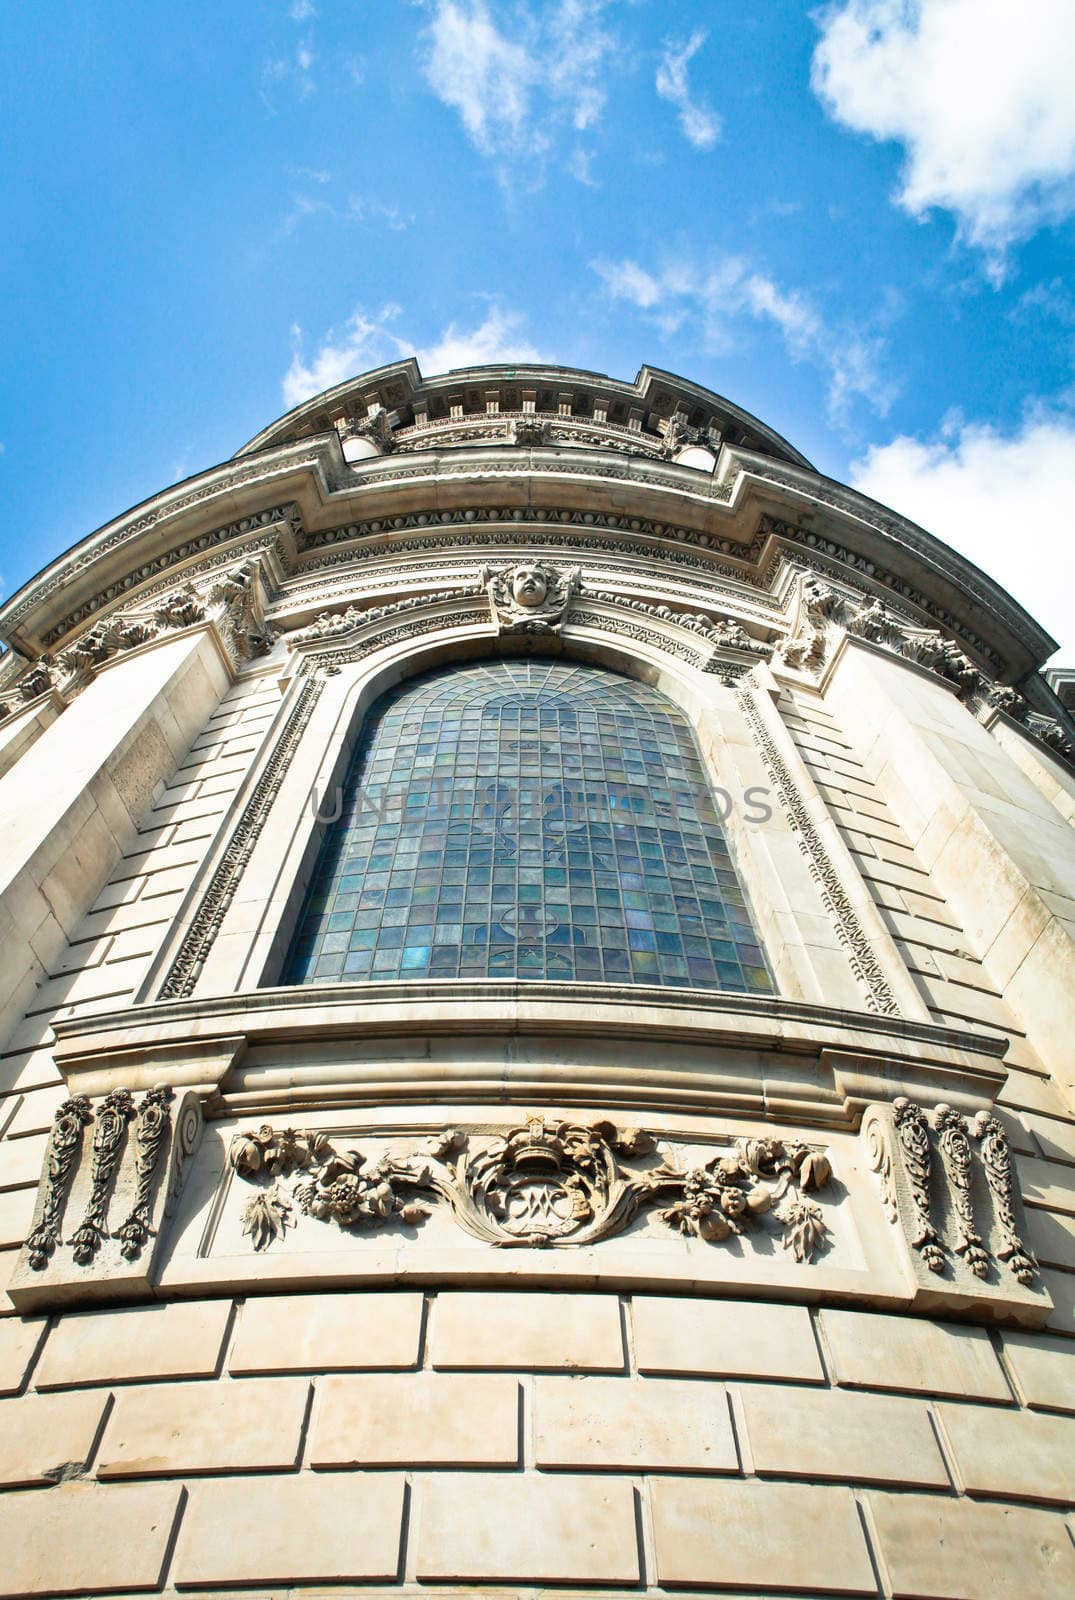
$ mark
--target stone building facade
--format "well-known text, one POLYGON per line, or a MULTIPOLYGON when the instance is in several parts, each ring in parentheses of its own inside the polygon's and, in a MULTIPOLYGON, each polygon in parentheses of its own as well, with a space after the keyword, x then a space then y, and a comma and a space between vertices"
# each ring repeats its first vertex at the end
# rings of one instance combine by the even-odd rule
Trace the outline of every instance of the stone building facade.
POLYGON ((632 383, 560 368, 477 368, 426 380, 411 360, 359 377, 290 412, 225 463, 165 491, 74 546, 0 611, 0 1210, 0 1595, 416 1593, 673 1590, 1060 1600, 1075 1591, 1068 1513, 1075 1479, 1075 770, 1069 674, 1041 675, 1053 641, 989 578, 914 524, 817 473, 784 439, 716 394, 649 367, 632 383))

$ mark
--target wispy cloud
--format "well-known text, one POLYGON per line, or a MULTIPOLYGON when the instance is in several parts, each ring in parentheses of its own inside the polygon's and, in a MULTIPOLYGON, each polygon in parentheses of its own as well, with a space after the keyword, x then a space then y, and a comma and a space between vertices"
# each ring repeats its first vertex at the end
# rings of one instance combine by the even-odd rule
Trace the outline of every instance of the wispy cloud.
POLYGON ((938 438, 925 439, 904 435, 872 448, 851 467, 850 482, 871 496, 909 516, 959 550, 1010 590, 1061 642, 1069 660, 1075 658, 1075 629, 1072 625, 1070 597, 1075 587, 1075 559, 1072 540, 1071 486, 1075 479, 1075 418, 1069 412, 1030 406, 1020 427, 1007 432, 986 424, 968 423, 956 413, 947 419, 938 438))
POLYGON ((432 19, 425 35, 424 72, 430 87, 442 102, 458 112, 467 134, 480 153, 494 162, 502 183, 540 181, 541 165, 562 126, 582 135, 597 124, 604 109, 612 39, 600 22, 608 0, 559 0, 533 8, 521 3, 491 10, 485 0, 435 0, 432 19))
POLYGON ((260 90, 262 101, 270 111, 276 111, 292 97, 302 100, 307 99, 317 91, 313 70, 316 57, 309 43, 299 43, 292 53, 274 58, 264 63, 261 74, 260 90))
POLYGON ((688 67, 691 60, 705 42, 708 33, 703 29, 696 29, 686 42, 666 41, 656 74, 656 89, 659 97, 677 108, 680 127, 687 140, 698 149, 709 149, 717 142, 721 128, 721 121, 704 100, 693 98, 688 81, 688 67))
POLYGON ((679 260, 653 273, 632 260, 590 262, 610 297, 634 305, 668 337, 690 323, 698 324, 704 344, 713 349, 728 346, 736 319, 744 317, 776 327, 792 362, 807 361, 827 375, 829 414, 837 421, 844 420, 854 399, 863 398, 880 415, 888 411, 896 389, 884 371, 885 341, 881 333, 828 323, 809 297, 800 291, 781 287, 770 275, 753 269, 743 257, 725 256, 701 269, 679 260))
POLYGON ((507 362, 534 362, 543 358, 525 334, 525 318, 492 299, 482 320, 469 328, 451 321, 430 344, 394 331, 402 309, 392 303, 371 314, 358 308, 341 329, 329 329, 311 358, 304 356, 304 335, 297 325, 292 328, 292 360, 282 382, 283 402, 289 408, 365 370, 415 354, 426 376, 462 366, 507 362))
POLYGON ((895 202, 916 219, 939 207, 955 215, 959 236, 986 252, 986 269, 994 283, 1004 280, 1006 248, 1047 221, 1075 212, 1075 34, 1070 0, 1023 0, 1017 11, 1005 0, 839 0, 819 13, 821 36, 813 58, 812 85, 833 118, 858 132, 903 144, 907 156, 895 202))
POLYGON ((317 15, 317 7, 309 0, 293 0, 289 10, 289 15, 292 20, 299 23, 311 19, 317 15))

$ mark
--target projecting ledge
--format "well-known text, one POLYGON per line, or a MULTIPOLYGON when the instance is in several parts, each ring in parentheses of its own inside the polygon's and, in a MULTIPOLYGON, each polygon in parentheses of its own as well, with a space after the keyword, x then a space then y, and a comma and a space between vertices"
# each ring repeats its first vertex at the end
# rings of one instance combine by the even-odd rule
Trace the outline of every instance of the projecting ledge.
POLYGON ((56 1024, 55 1059, 71 1092, 97 1096, 118 1088, 142 1090, 161 1084, 197 1087, 213 1097, 206 1114, 339 1105, 382 1105, 444 1099, 528 1103, 548 1096, 564 1103, 740 1112, 838 1127, 856 1127, 865 1104, 903 1094, 930 1106, 945 1102, 971 1111, 993 1105, 1006 1077, 1003 1040, 901 1019, 838 1010, 785 999, 654 988, 447 980, 390 984, 304 986, 192 1001, 165 1002, 56 1024))

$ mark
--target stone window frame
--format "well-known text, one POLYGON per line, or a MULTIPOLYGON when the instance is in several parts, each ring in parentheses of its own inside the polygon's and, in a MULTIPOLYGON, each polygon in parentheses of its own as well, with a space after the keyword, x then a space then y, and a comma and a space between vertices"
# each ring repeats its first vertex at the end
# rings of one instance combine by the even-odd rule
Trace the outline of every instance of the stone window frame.
MULTIPOLYGON (((143 983, 137 1003, 190 995, 250 994, 277 986, 324 834, 310 795, 329 796, 345 778, 368 707, 394 684, 441 665, 534 649, 534 641, 498 641, 481 618, 432 616, 433 632, 414 625, 393 640, 298 647, 282 676, 282 704, 266 743, 196 876, 182 911, 143 983), (192 964, 188 950, 184 987, 173 982, 191 929, 201 920, 205 949, 192 964), (250 838, 242 836, 244 799, 260 788, 270 793, 250 838), (229 859, 241 863, 231 875, 226 905, 214 903, 214 882, 227 873, 229 859)), ((536 647, 569 659, 593 663, 654 685, 681 710, 692 728, 710 784, 734 798, 725 829, 774 978, 777 996, 833 1006, 843 1011, 884 1010, 926 1021, 924 1007, 824 805, 810 807, 811 779, 770 700, 776 684, 765 666, 754 668, 747 710, 742 691, 686 663, 673 650, 677 640, 626 639, 600 627, 570 627, 536 647), (853 899, 863 945, 880 986, 898 996, 894 1006, 876 1006, 832 901, 832 881, 845 903, 853 899), (743 795, 752 788, 766 791, 772 815, 762 824, 748 823, 743 795), (803 848, 802 822, 787 794, 790 785, 794 800, 812 815, 813 857, 803 848), (774 790, 774 749, 784 772, 774 790)))

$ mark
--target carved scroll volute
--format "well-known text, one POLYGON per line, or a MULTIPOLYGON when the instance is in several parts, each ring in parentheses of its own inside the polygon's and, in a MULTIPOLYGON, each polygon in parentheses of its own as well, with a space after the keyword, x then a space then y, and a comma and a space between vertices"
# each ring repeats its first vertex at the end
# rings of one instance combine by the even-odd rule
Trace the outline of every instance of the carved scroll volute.
POLYGON ((1003 1240, 996 1253, 999 1260, 1004 1261, 1020 1283, 1030 1286, 1038 1275, 1037 1263, 1019 1235, 1015 1212, 1017 1185, 1007 1136, 1000 1121, 988 1111, 981 1111, 974 1120, 974 1133, 994 1205, 997 1230, 1003 1240))
POLYGON ((39 1271, 45 1268, 59 1243, 63 1211, 72 1173, 77 1162, 84 1126, 92 1120, 89 1099, 84 1096, 77 1096, 63 1102, 56 1112, 50 1136, 42 1185, 38 1219, 27 1239, 27 1249, 32 1270, 39 1271))

